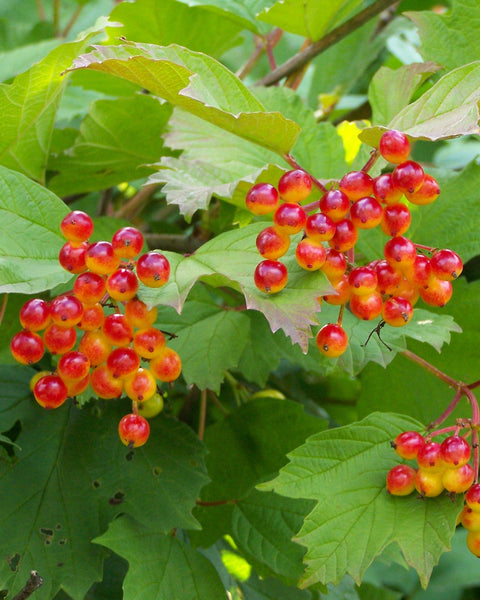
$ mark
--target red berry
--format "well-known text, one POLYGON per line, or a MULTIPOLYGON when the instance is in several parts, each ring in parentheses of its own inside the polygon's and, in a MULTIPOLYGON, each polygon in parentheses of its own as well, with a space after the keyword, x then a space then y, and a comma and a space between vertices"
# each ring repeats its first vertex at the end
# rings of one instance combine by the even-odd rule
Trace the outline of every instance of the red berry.
POLYGON ((157 390, 157 382, 151 372, 147 369, 140 367, 134 374, 125 381, 124 389, 126 394, 132 401, 139 402, 145 401, 153 397, 157 390))
POLYGON ((319 202, 321 212, 329 217, 332 221, 336 222, 341 220, 346 217, 350 208, 350 201, 347 195, 338 189, 330 190, 323 195, 319 202))
POLYGON ((286 234, 291 235, 298 233, 304 228, 307 219, 307 215, 301 206, 295 203, 282 203, 276 210, 273 216, 273 221, 277 230, 279 230, 286 234))
POLYGON ((78 349, 88 357, 92 366, 100 365, 106 361, 111 351, 112 347, 105 336, 101 331, 97 330, 98 331, 88 331, 84 334, 79 343, 78 349))
POLYGON ((305 226, 305 232, 308 237, 318 242, 327 241, 332 239, 336 230, 336 226, 332 219, 322 213, 316 213, 309 216, 308 215, 305 226))
POLYGON ((336 228, 334 236, 328 242, 331 247, 337 251, 344 252, 354 247, 358 239, 358 230, 350 219, 344 219, 336 223, 336 228))
POLYGON ((350 273, 348 279, 353 294, 361 295, 368 294, 376 290, 378 280, 377 275, 375 270, 367 266, 361 266, 353 269, 350 273))
POLYGON ((86 251, 85 258, 85 262, 88 269, 94 273, 101 275, 107 275, 114 272, 119 267, 120 261, 120 257, 114 253, 113 247, 111 243, 106 241, 100 241, 91 244, 86 251))
POLYGON ((414 244, 407 238, 401 236, 397 236, 387 241, 384 247, 384 254, 387 261, 393 268, 402 270, 410 266, 414 263, 416 256, 416 249, 414 244))
POLYGON ((413 193, 406 192, 406 196, 409 201, 413 204, 418 205, 427 205, 435 201, 440 193, 440 189, 438 183, 432 176, 425 174, 423 182, 419 189, 418 189, 413 193))
POLYGON ((89 245, 87 242, 83 242, 78 246, 74 246, 68 241, 61 249, 59 253, 59 263, 64 269, 74 274, 84 273, 87 269, 85 261, 86 251, 89 245))
POLYGON ((385 322, 391 326, 397 327, 401 327, 407 324, 411 319, 413 315, 413 307, 409 300, 402 297, 397 296, 388 299, 385 302, 382 309, 382 317, 385 322))
POLYGON ((418 431, 407 431, 399 434, 392 443, 392 445, 396 452, 399 456, 408 460, 416 458, 419 450, 425 443, 424 437, 418 431))
POLYGON ((84 331, 92 331, 100 328, 103 323, 105 318, 103 306, 99 303, 88 305, 84 305, 83 315, 81 321, 77 325, 78 328, 84 331))
POLYGON ((439 279, 449 281, 456 279, 463 272, 463 264, 461 258, 454 251, 447 249, 443 249, 435 252, 430 260, 432 274, 439 279))
POLYGON ((297 262, 303 269, 311 271, 319 270, 325 262, 326 256, 326 251, 322 243, 306 237, 298 243, 296 250, 296 256, 297 262))
POLYGON ((63 354, 71 350, 74 346, 76 342, 76 331, 75 327, 63 327, 55 323, 51 323, 43 333, 43 338, 45 345, 51 354, 63 354))
POLYGON ((471 455, 471 448, 468 442, 462 437, 458 435, 454 435, 446 438, 441 444, 441 456, 447 467, 459 467, 469 462, 471 455))
POLYGON ((416 475, 415 482, 415 487, 419 494, 424 497, 435 497, 440 495, 444 491, 443 478, 443 471, 436 471, 426 470, 419 468, 416 475))
POLYGON ((339 184, 340 190, 347 195, 350 200, 355 201, 365 197, 370 196, 373 192, 373 181, 369 174, 362 171, 353 171, 344 175, 339 184))
POLYGON ((154 323, 155 323, 157 316, 157 309, 154 305, 150 310, 144 302, 136 298, 135 298, 125 303, 125 317, 132 327, 143 328, 148 327, 154 323))
POLYGON ((323 300, 328 303, 334 305, 339 305, 346 304, 350 298, 352 293, 350 284, 349 283, 348 277, 345 273, 333 285, 336 294, 333 293, 323 296, 323 300))
POLYGON ((381 260, 376 264, 375 268, 377 275, 378 282, 377 289, 381 295, 388 294, 386 295, 395 294, 403 278, 401 272, 395 269, 385 260, 381 260))
POLYGON ((115 254, 122 258, 133 258, 139 254, 142 250, 144 238, 141 232, 137 229, 133 227, 125 227, 120 229, 113 235, 112 242, 112 246, 115 254))
POLYGON ((256 239, 256 247, 260 254, 265 258, 275 260, 283 256, 287 252, 290 245, 290 238, 288 234, 276 229, 277 228, 272 226, 264 229, 259 233, 256 239))
POLYGON ((254 281, 257 288, 261 291, 268 293, 276 293, 282 290, 287 283, 288 277, 287 267, 282 262, 267 259, 259 263, 256 268, 254 274, 254 281))
POLYGON ((50 310, 47 302, 39 298, 35 298, 27 301, 22 307, 19 314, 20 323, 24 328, 35 332, 43 329, 50 323, 50 310))
POLYGON ((431 306, 443 307, 451 298, 453 291, 451 282, 432 277, 429 281, 427 286, 419 289, 420 296, 425 303, 431 306))
POLYGON ((53 322, 63 327, 71 327, 77 325, 80 321, 83 315, 84 310, 83 305, 75 296, 61 295, 52 300, 50 307, 50 312, 53 322))
POLYGON ((382 220, 380 224, 382 231, 387 235, 394 237, 403 235, 409 228, 411 221, 411 216, 410 211, 406 205, 401 203, 390 205, 385 207, 382 220))
POLYGON ((134 374, 140 365, 140 358, 133 348, 127 347, 122 347, 118 348, 115 348, 109 355, 107 359, 107 367, 114 378, 125 379, 134 374))
POLYGON ((419 253, 415 258, 415 260, 413 264, 405 269, 405 276, 412 285, 420 288, 428 286, 433 277, 430 263, 430 259, 426 256, 419 253))
POLYGON ((333 249, 327 249, 325 262, 322 267, 321 270, 327 277, 331 283, 335 283, 337 281, 345 274, 347 267, 347 263, 345 255, 343 253, 333 249))
POLYGON ((393 130, 388 130, 382 136, 379 145, 379 150, 382 157, 389 162, 396 164, 401 163, 407 160, 410 153, 410 143, 406 135, 399 131, 393 130))
POLYGON ((93 222, 89 215, 82 211, 72 211, 64 217, 60 225, 60 228, 65 238, 70 241, 76 243, 80 243, 89 239, 93 231, 93 222))
POLYGON ((106 281, 106 289, 111 298, 121 302, 125 302, 134 298, 138 290, 139 284, 137 277, 130 269, 120 268, 110 274, 106 281))
POLYGON ((465 493, 470 487, 474 480, 474 471, 472 467, 469 463, 467 463, 457 468, 447 468, 443 474, 442 482, 446 490, 453 493, 465 493))
POLYGON ((374 291, 368 294, 360 295, 352 294, 349 304, 351 312, 358 318, 364 320, 372 320, 376 318, 381 314, 383 303, 381 295, 378 292, 374 291))
POLYGON ((137 414, 128 414, 121 419, 118 428, 120 438, 123 444, 127 446, 136 448, 145 444, 148 439, 150 432, 150 427, 147 419, 137 414))
POLYGON ((90 378, 90 384, 92 389, 99 398, 108 399, 112 399, 120 397, 123 394, 124 384, 123 380, 113 377, 108 369, 106 364, 101 364, 92 371, 90 378))
POLYGON ((467 505, 465 505, 460 516, 460 521, 463 527, 469 531, 480 531, 480 512, 473 510, 467 505))
POLYGON ((416 471, 410 466, 401 464, 394 467, 387 473, 386 486, 387 490, 390 494, 400 496, 406 496, 413 492, 415 488, 415 483, 416 471))
POLYGON ((466 503, 468 507, 475 511, 480 512, 480 483, 474 483, 467 492, 465 498, 466 503))
POLYGON ((171 382, 177 379, 180 375, 182 367, 180 356, 172 349, 165 346, 160 354, 150 361, 150 370, 156 379, 163 382, 171 382))
POLYGON ((167 283, 170 275, 170 265, 166 257, 159 253, 154 251, 141 255, 137 261, 137 266, 136 270, 137 276, 143 284, 149 287, 156 288, 160 287, 167 283))
POLYGON ((480 531, 470 531, 467 535, 467 546, 471 553, 480 558, 480 531))
POLYGON ((38 334, 28 330, 24 330, 14 335, 10 343, 10 349, 12 354, 15 359, 22 364, 29 365, 38 362, 43 356, 45 349, 43 340, 38 334))
POLYGON ((404 192, 411 194, 419 190, 424 180, 425 175, 421 166, 417 163, 413 161, 407 161, 398 165, 393 172, 393 183, 404 192))
POLYGON ((376 199, 381 202, 387 205, 396 204, 400 200, 403 195, 403 191, 396 186, 393 180, 393 175, 390 173, 386 173, 379 176, 373 180, 373 192, 376 199))
POLYGON ((362 229, 371 229, 377 226, 382 221, 383 213, 383 209, 380 203, 375 198, 369 197, 364 197, 354 202, 350 210, 350 219, 357 228, 362 229))
POLYGON ((74 283, 73 289, 75 297, 84 304, 94 304, 100 302, 106 293, 106 286, 105 279, 101 276, 95 273, 87 272, 79 275, 76 279, 74 283))
POLYGON ((58 375, 46 375, 40 378, 35 385, 33 390, 36 401, 43 407, 47 409, 57 408, 64 403, 68 396, 67 386, 58 375))
POLYGON ((442 458, 440 442, 428 442, 418 449, 417 458, 418 465, 423 471, 441 472, 446 468, 442 458))
POLYGON ((348 346, 348 337, 341 325, 331 323, 323 326, 316 335, 316 343, 321 353, 331 358, 340 356, 345 352, 348 346))
POLYGON ((132 342, 133 338, 133 330, 124 315, 120 313, 115 313, 106 316, 102 327, 102 331, 108 342, 114 346, 126 346, 132 342))
POLYGON ((279 204, 279 195, 277 189, 269 183, 258 183, 251 187, 246 196, 246 205, 248 209, 251 212, 256 215, 263 215, 271 213, 275 211, 279 204))
POLYGON ((60 359, 57 366, 57 369, 60 376, 65 382, 72 381, 77 381, 85 378, 88 374, 90 370, 90 361, 86 355, 79 351, 71 351, 64 354, 60 359))
POLYGON ((135 350, 142 358, 151 359, 161 354, 165 346, 165 337, 161 331, 154 327, 148 327, 137 331, 134 336, 133 342, 133 346, 135 350))
POLYGON ((300 169, 296 169, 287 172, 279 179, 278 188, 279 193, 284 200, 288 202, 300 202, 308 197, 311 193, 312 183, 310 176, 304 171, 300 169))

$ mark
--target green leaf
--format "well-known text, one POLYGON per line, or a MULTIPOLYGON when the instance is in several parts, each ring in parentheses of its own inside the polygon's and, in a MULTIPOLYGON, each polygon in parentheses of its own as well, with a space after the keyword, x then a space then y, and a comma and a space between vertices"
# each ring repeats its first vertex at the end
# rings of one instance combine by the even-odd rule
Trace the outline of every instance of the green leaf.
POLYGON ((4 557, 20 556, 19 569, 13 573, 5 560, 0 565, 0 587, 18 591, 24 584, 32 567, 39 570, 46 582, 37 593, 39 600, 51 600, 60 586, 75 600, 82 600, 91 584, 101 578, 103 551, 91 545, 91 539, 102 532, 111 518, 122 512, 165 533, 176 527, 196 528, 198 524, 190 513, 200 489, 205 483, 202 445, 188 427, 173 420, 162 418, 151 421, 151 434, 148 444, 133 454, 118 439, 118 420, 130 409, 121 402, 108 403, 104 413, 87 409, 79 411, 69 403, 53 411, 45 411, 34 402, 27 384, 34 371, 23 367, 12 368, 0 367, 3 401, 0 417, 0 431, 8 431, 16 421, 21 423, 21 431, 16 441, 21 448, 14 460, 0 462, 0 491, 3 509, 0 520, 3 535, 0 541, 0 551, 4 557))
POLYGON ((263 9, 271 5, 274 0, 244 0, 240 3, 235 0, 178 0, 189 6, 200 6, 210 11, 221 15, 237 23, 243 28, 248 29, 255 33, 265 34, 270 28, 269 26, 261 23, 257 20, 256 15, 263 9))
POLYGON ((388 445, 401 431, 423 428, 421 424, 403 416, 384 413, 374 413, 361 422, 316 434, 289 455, 290 462, 273 482, 257 486, 264 490, 273 490, 288 497, 314 499, 318 504, 307 517, 296 539, 308 548, 305 560, 307 567, 301 586, 305 587, 318 583, 338 583, 344 574, 350 574, 358 584, 371 563, 392 541, 398 544, 408 564, 416 568, 424 587, 428 582, 431 572, 443 552, 450 550, 450 541, 455 529, 456 517, 463 504, 463 497, 453 502, 446 495, 424 501, 412 495, 408 497, 389 496, 385 488, 385 478, 388 470, 400 460, 388 445))
MULTIPOLYGON (((453 398, 454 392, 441 381, 418 365, 403 356, 398 356, 389 366, 387 370, 380 369, 375 365, 369 365, 361 374, 362 389, 358 404, 359 415, 364 416, 375 410, 392 410, 401 411, 427 423, 435 419, 448 405, 453 398), (405 381, 415 381, 415 386, 405 385, 405 381), (388 387, 389 393, 384 393, 388 387)), ((472 382, 478 379, 478 366, 480 359, 480 348, 477 342, 480 331, 480 324, 477 317, 480 306, 480 282, 467 283, 463 277, 454 282, 454 294, 447 308, 464 332, 460 335, 453 336, 449 345, 439 354, 431 348, 413 341, 408 343, 409 349, 442 371, 459 381, 472 382)), ((466 418, 470 416, 467 400, 462 400, 460 407, 454 416, 466 418)))
POLYGON ((279 0, 272 7, 265 10, 257 17, 262 20, 288 31, 308 38, 316 42, 326 33, 344 21, 362 4, 362 0, 333 0, 327 3, 320 3, 314 0, 279 0))
MULTIPOLYGON (((312 596, 310 592, 306 590, 300 590, 296 587, 287 586, 277 579, 270 578, 262 579, 253 574, 252 577, 246 582, 239 584, 240 589, 244 592, 244 597, 250 600, 312 600, 312 596)), ((318 598, 315 595, 315 600, 318 598)))
POLYGON ((50 171, 57 172, 49 182, 49 187, 60 196, 75 193, 103 189, 119 183, 145 177, 152 172, 152 168, 147 165, 158 160, 161 155, 165 153, 161 134, 171 114, 170 105, 160 103, 158 99, 147 95, 138 94, 130 98, 117 98, 113 100, 99 100, 91 105, 89 112, 81 124, 79 135, 72 146, 50 161, 48 167, 50 171))
POLYGON ((0 81, 4 81, 10 79, 28 69, 34 63, 42 59, 52 50, 61 44, 62 40, 58 39, 49 39, 11 49, 0 53, 0 81))
POLYGON ((451 9, 444 14, 437 14, 433 11, 427 10, 419 12, 409 12, 405 13, 418 27, 418 31, 421 41, 419 52, 425 60, 433 60, 449 70, 474 61, 478 59, 477 45, 478 41, 477 32, 478 34, 477 24, 480 19, 480 6, 476 0, 452 0, 451 9))
MULTIPOLYGON (((301 405, 288 400, 281 400, 270 398, 262 398, 253 400, 218 422, 206 428, 204 442, 208 451, 206 459, 207 469, 212 482, 201 491, 201 500, 205 502, 230 501, 237 501, 242 498, 259 482, 275 473, 286 461, 286 454, 305 440, 310 435, 326 427, 325 421, 305 414, 301 405)), ((204 530, 198 534, 194 533, 193 539, 200 540, 201 545, 210 546, 219 535, 230 531, 230 520, 234 506, 233 502, 221 505, 198 506, 193 513, 201 522, 204 530)))
POLYGON ((241 41, 238 37, 243 28, 241 24, 226 18, 225 14, 211 12, 200 6, 188 6, 177 0, 162 0, 161 5, 155 0, 137 0, 132 3, 122 3, 115 7, 110 16, 110 21, 122 23, 122 27, 107 28, 110 43, 116 43, 119 38, 146 43, 158 44, 166 46, 173 43, 213 56, 219 56, 227 50, 241 41))
POLYGON ((96 34, 92 33, 84 39, 76 42, 62 44, 54 49, 44 58, 24 73, 16 77, 12 84, 0 84, 0 110, 3 117, 3 122, 0 134, 0 164, 23 173, 34 179, 44 183, 45 168, 57 109, 67 80, 62 73, 72 62, 74 58, 88 46, 88 41, 96 34))
POLYGON ((34 293, 48 289, 60 283, 67 282, 72 276, 58 264, 58 254, 65 241, 60 232, 59 223, 68 211, 65 205, 53 194, 40 185, 17 172, 0 167, 0 216, 3 234, 0 239, 0 292, 34 293))
POLYGON ((315 314, 318 310, 317 296, 328 292, 331 288, 325 276, 318 271, 311 273, 301 269, 296 261, 294 251, 296 238, 293 238, 291 248, 283 260, 289 270, 289 280, 287 285, 279 294, 269 295, 259 291, 254 284, 253 276, 259 257, 255 242, 258 233, 265 227, 265 223, 255 223, 248 226, 221 234, 203 245, 192 255, 184 258, 172 253, 164 253, 171 263, 171 275, 169 283, 160 289, 142 289, 140 293, 141 298, 150 305, 159 304, 167 304, 181 312, 185 300, 195 282, 199 279, 213 286, 226 285, 242 292, 245 297, 247 309, 258 310, 264 314, 273 332, 281 328, 293 343, 298 343, 305 352, 308 346, 308 340, 312 335, 310 326, 317 322, 315 314))
POLYGON ((178 337, 170 341, 168 345, 180 354, 182 361, 182 375, 188 385, 194 384, 200 389, 209 389, 219 392, 225 371, 236 367, 249 339, 250 327, 250 320, 246 313, 223 309, 211 301, 206 292, 201 298, 198 293, 195 298, 186 302, 180 317, 174 310, 161 311, 156 326, 163 330, 175 333, 178 337))
MULTIPOLYGON (((480 98, 480 62, 477 61, 458 68, 446 74, 431 88, 417 100, 400 111, 394 119, 388 124, 388 129, 397 129, 404 132, 414 139, 421 139, 434 141, 478 132, 478 123, 479 117, 478 102, 480 98)), ((377 147, 381 136, 387 127, 374 127, 363 130, 359 137, 362 141, 377 147)))
POLYGON ((111 523, 107 531, 93 541, 114 551, 129 562, 129 568, 123 586, 125 600, 149 600, 153 598, 201 600, 227 599, 227 595, 220 578, 212 564, 200 553, 173 536, 166 536, 149 526, 141 525, 127 516, 122 516, 111 523))
POLYGON ((175 45, 167 47, 139 44, 131 44, 122 46, 96 46, 94 51, 79 58, 74 63, 74 69, 86 68, 113 74, 138 84, 172 103, 224 129, 282 155, 291 149, 299 135, 299 126, 277 113, 266 112, 263 106, 234 74, 212 58, 175 45))
POLYGON ((372 108, 372 124, 388 124, 403 108, 408 105, 415 91, 434 73, 442 68, 434 63, 428 63, 417 63, 402 66, 397 69, 391 69, 387 67, 381 67, 371 80, 369 88, 369 101, 372 108))
POLYGON ((272 493, 263 493, 253 490, 247 497, 236 504, 232 516, 232 536, 239 549, 247 558, 250 563, 264 576, 278 576, 285 582, 294 586, 302 574, 304 566, 302 560, 306 550, 291 540, 300 528, 306 515, 313 509, 313 501, 287 499, 272 493))

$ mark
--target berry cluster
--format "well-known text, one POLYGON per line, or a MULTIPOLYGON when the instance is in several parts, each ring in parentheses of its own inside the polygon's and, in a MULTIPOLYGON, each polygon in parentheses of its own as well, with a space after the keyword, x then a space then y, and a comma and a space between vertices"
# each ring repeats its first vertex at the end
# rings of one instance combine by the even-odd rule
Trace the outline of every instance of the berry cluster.
POLYGON ((145 415, 150 416, 162 402, 156 382, 173 382, 181 373, 181 361, 179 355, 166 345, 164 333, 153 326, 157 316, 156 306, 150 309, 137 296, 140 281, 150 287, 161 287, 169 280, 170 266, 168 260, 159 252, 146 252, 135 259, 142 251, 143 237, 140 231, 132 227, 124 227, 115 233, 111 241, 87 242, 93 231, 93 222, 87 214, 81 211, 72 211, 61 221, 61 230, 67 241, 59 252, 59 261, 63 268, 76 275, 72 291, 59 295, 48 302, 39 298, 28 300, 20 310, 19 317, 23 329, 12 338, 10 346, 12 354, 18 362, 28 365, 37 363, 47 350, 58 359, 55 372, 39 372, 32 378, 31 387, 36 400, 42 406, 49 409, 59 407, 70 397, 74 397, 86 390, 89 385, 97 397, 105 399, 118 398, 124 394, 132 400, 132 413, 122 418, 119 425, 119 432, 122 442, 133 447, 141 446, 147 441, 150 429, 148 422, 141 413, 145 404, 145 415), (141 360, 146 361, 147 365, 141 367, 141 360))
POLYGON ((477 481, 478 464, 473 467, 470 463, 473 449, 465 437, 458 434, 461 427, 468 427, 472 425, 462 423, 458 426, 446 428, 426 437, 415 431, 401 432, 391 444, 399 456, 407 460, 416 460, 416 468, 407 464, 396 465, 388 472, 386 480, 387 491, 392 495, 407 496, 416 490, 421 498, 435 497, 446 491, 451 494, 465 493, 465 506, 458 520, 468 531, 467 544, 472 553, 480 557, 480 485, 477 481), (454 434, 447 437, 441 442, 432 441, 432 436, 454 429, 454 434))
POLYGON ((328 190, 300 168, 289 171, 280 178, 277 188, 267 183, 257 183, 247 193, 246 206, 255 215, 273 214, 273 224, 260 232, 256 241, 257 248, 263 259, 256 267, 254 278, 257 288, 266 293, 277 293, 287 285, 288 275, 286 266, 279 260, 289 249, 292 235, 303 232, 303 236, 295 251, 297 262, 304 270, 324 272, 336 292, 322 297, 324 301, 341 307, 337 323, 326 324, 318 333, 316 340, 319 350, 328 357, 340 356, 348 347, 348 338, 341 324, 344 305, 359 319, 371 320, 381 316, 384 322, 395 327, 403 326, 412 319, 413 307, 420 297, 430 306, 444 306, 452 296, 452 281, 460 275, 464 266, 459 256, 451 250, 430 248, 414 243, 404 235, 410 226, 411 216, 408 204, 425 205, 432 203, 441 192, 436 180, 424 172, 419 164, 409 159, 410 142, 402 132, 391 130, 382 135, 378 149, 362 171, 350 171, 338 182, 334 182, 328 190), (384 257, 365 265, 356 265, 354 250, 360 229, 368 230, 379 226, 389 238, 384 247, 384 257), (378 154, 395 166, 393 170, 373 178, 367 172, 378 154), (304 206, 300 204, 312 193, 312 183, 324 192, 319 200, 304 206))

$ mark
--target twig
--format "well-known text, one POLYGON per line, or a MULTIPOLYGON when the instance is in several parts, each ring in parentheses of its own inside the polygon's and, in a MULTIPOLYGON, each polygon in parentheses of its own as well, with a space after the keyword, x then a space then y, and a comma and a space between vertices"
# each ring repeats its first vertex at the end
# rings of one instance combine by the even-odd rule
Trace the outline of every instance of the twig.
POLYGON ((463 384, 457 381, 441 371, 437 368, 419 356, 415 354, 407 349, 401 352, 401 354, 410 360, 416 363, 434 375, 448 385, 457 391, 462 389, 463 384))
POLYGON ((245 64, 236 74, 239 79, 243 80, 251 71, 266 50, 271 53, 271 51, 279 41, 283 34, 283 30, 279 28, 276 28, 269 33, 266 38, 262 38, 259 36, 255 36, 256 43, 254 51, 245 64))
POLYGON ((4 295, 1 306, 0 307, 0 328, 3 321, 4 316, 8 300, 8 294, 4 294, 4 295))
POLYGON ((207 389, 201 390, 200 403, 199 425, 198 428, 198 437, 202 442, 204 437, 205 427, 207 408, 207 389))
POLYGON ((12 600, 24 600, 36 591, 43 583, 43 578, 39 575, 37 571, 32 570, 30 573, 30 576, 27 582, 20 592, 14 597, 13 596, 12 600))
POLYGON ((453 399, 449 405, 443 413, 436 419, 427 426, 426 430, 429 431, 433 429, 445 421, 451 414, 458 404, 463 395, 461 391, 462 390, 458 390, 455 395, 453 399))
POLYGON ((39 17, 41 21, 45 21, 46 20, 46 16, 44 8, 42 2, 42 0, 36 0, 37 12, 38 10, 39 17))
POLYGON ((325 193, 327 190, 325 186, 317 179, 300 166, 291 154, 285 154, 284 158, 290 166, 294 169, 300 169, 308 173, 314 185, 323 192, 325 193))
POLYGON ((160 249, 175 252, 182 254, 193 254, 206 240, 192 236, 188 236, 181 234, 168 234, 146 233, 144 236, 147 244, 150 249, 160 249))
POLYGON ((61 37, 66 38, 68 34, 78 18, 82 10, 84 5, 80 4, 76 9, 73 14, 63 31, 61 35, 61 37))
POLYGON ((322 38, 278 67, 273 71, 257 82, 256 85, 270 86, 299 69, 318 55, 363 25, 375 16, 396 2, 398 0, 378 0, 355 15, 350 19, 328 33, 322 38))
POLYGON ((212 402, 224 415, 228 415, 229 413, 227 410, 221 403, 212 390, 208 390, 208 394, 210 399, 212 402))
POLYGON ((60 35, 59 31, 60 23, 60 6, 61 0, 54 0, 53 13, 53 20, 55 35, 56 36, 58 37, 60 35))
POLYGON ((149 200, 160 186, 160 184, 150 184, 144 186, 127 202, 116 211, 115 217, 120 218, 124 218, 128 220, 131 220, 141 212, 149 200))

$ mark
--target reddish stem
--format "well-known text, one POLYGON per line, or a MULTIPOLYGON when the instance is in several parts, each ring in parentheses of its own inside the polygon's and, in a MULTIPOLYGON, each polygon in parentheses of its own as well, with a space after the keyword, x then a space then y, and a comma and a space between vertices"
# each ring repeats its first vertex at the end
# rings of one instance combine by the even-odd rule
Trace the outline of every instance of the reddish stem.
POLYGON ((341 326, 345 307, 345 304, 342 304, 340 307, 339 313, 337 321, 337 324, 341 326))
POLYGON ((199 425, 198 428, 198 438, 203 442, 205 428, 207 408, 207 389, 201 390, 200 403, 199 425))
POLYGON ((454 426, 451 426, 436 430, 436 431, 430 433, 429 432, 427 437, 429 438, 444 434, 449 432, 454 431, 458 434, 458 429, 459 431, 460 427, 456 425, 452 425, 454 426))
POLYGON ((309 204, 302 206, 303 209, 306 213, 311 212, 318 209, 319 207, 319 203, 320 202, 316 201, 309 204))
POLYGON ((463 384, 457 381, 438 369, 419 356, 410 351, 407 349, 403 351, 402 350, 401 354, 410 360, 416 363, 434 375, 445 383, 449 386, 458 391, 462 389, 463 384))
POLYGON ((468 389, 472 390, 480 386, 480 380, 477 381, 467 385, 468 389))
POLYGON ((0 327, 2 323, 5 313, 6 308, 8 300, 8 294, 4 294, 4 296, 2 300, 2 303, 0 307, 0 327))
POLYGON ((378 150, 375 149, 371 152, 369 160, 366 163, 362 168, 361 171, 366 172, 368 172, 373 166, 379 157, 380 155, 378 150))
POLYGON ((284 155, 284 157, 288 164, 294 169, 299 169, 305 171, 310 177, 315 186, 323 192, 327 191, 326 187, 317 179, 300 166, 297 162, 293 157, 292 155, 288 154, 284 155))
POLYGON ((461 390, 458 390, 455 395, 453 399, 447 408, 437 419, 432 422, 427 426, 426 431, 433 429, 445 421, 451 414, 458 404, 463 394, 461 390))
POLYGON ((415 243, 414 245, 416 248, 424 250, 430 253, 431 253, 435 252, 437 248, 424 245, 415 243))

